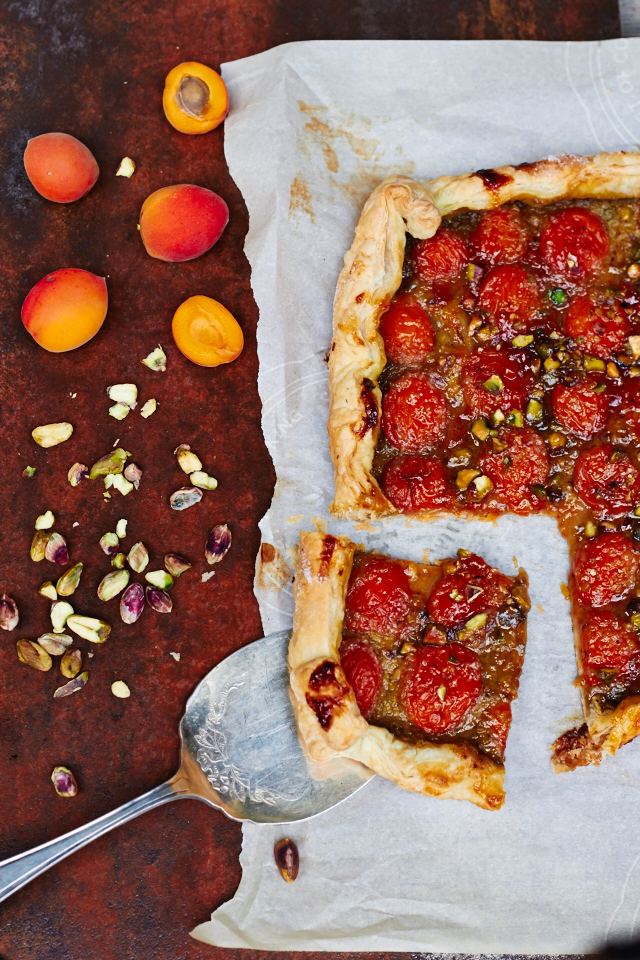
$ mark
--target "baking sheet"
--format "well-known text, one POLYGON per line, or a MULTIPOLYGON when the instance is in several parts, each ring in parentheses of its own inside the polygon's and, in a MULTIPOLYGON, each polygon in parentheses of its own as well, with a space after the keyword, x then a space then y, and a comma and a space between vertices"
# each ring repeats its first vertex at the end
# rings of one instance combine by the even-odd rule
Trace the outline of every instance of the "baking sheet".
MULTIPOLYGON (((333 41, 292 44, 222 67, 232 103, 225 139, 227 160, 251 214, 246 248, 260 317, 258 339, 264 435, 278 475, 273 504, 261 524, 263 541, 276 547, 283 562, 292 566, 299 531, 318 525, 399 557, 440 559, 461 547, 474 550, 507 572, 522 563, 530 575, 532 600, 527 655, 507 749, 506 804, 499 812, 486 812, 465 803, 414 796, 377 777, 356 796, 319 818, 287 828, 300 847, 301 873, 293 885, 282 883, 271 854, 282 828, 244 824, 241 882, 234 898, 194 931, 194 937, 221 946, 271 949, 392 950, 482 953, 581 953, 608 939, 627 939, 640 924, 640 742, 596 767, 558 776, 552 774, 548 745, 580 716, 568 605, 559 587, 568 572, 567 548, 549 517, 503 518, 496 525, 450 519, 426 524, 399 518, 366 526, 328 519, 333 480, 326 433, 327 375, 325 356, 331 340, 331 307, 336 280, 365 197, 391 171, 427 178, 561 154, 637 148, 640 133, 640 40, 623 39, 599 43, 333 41)), ((275 591, 272 583, 256 587, 265 633, 288 627, 291 621, 291 588, 275 591)))

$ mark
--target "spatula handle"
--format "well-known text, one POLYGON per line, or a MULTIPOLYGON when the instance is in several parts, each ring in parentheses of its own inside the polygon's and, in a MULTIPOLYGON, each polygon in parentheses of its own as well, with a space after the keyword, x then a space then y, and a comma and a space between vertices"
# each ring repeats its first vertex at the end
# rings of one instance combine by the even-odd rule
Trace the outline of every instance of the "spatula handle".
POLYGON ((186 789, 171 780, 87 824, 23 853, 10 858, 0 863, 0 901, 7 898, 38 876, 77 850, 116 827, 134 818, 151 809, 180 797, 188 796, 186 789))

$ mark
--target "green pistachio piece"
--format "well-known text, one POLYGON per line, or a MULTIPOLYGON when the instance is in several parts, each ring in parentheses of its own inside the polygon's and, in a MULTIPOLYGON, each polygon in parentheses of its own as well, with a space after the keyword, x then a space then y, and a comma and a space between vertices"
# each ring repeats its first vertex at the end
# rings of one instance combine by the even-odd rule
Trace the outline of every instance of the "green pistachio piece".
POLYGON ((145 574, 145 579, 152 585, 161 589, 166 589, 171 587, 174 581, 172 575, 163 570, 154 570, 145 574))
POLYGON ((128 585, 130 574, 128 570, 124 569, 117 569, 104 576, 98 587, 97 592, 99 598, 104 601, 108 601, 118 595, 128 585))
POLYGON ((83 563, 78 562, 64 572, 57 582, 56 591, 60 596, 69 596, 74 593, 80 581, 83 569, 83 563))
POLYGON ((206 472, 200 471, 195 471, 190 474, 189 478, 192 484, 196 487, 209 490, 215 490, 218 485, 218 481, 214 478, 209 476, 206 472))
POLYGON ((123 470, 123 465, 130 454, 122 448, 118 447, 101 458, 92 466, 89 472, 89 478, 93 480, 100 476, 105 476, 109 474, 121 474, 123 470))
POLYGON ((51 669, 52 665, 51 657, 37 642, 24 639, 22 639, 17 642, 16 646, 18 657, 20 661, 39 671, 46 672, 51 669))
POLYGON ((504 390, 504 383, 498 374, 492 374, 483 384, 484 389, 489 393, 496 396, 504 390))
POLYGON ((50 600, 55 602, 58 598, 56 589, 53 584, 49 581, 45 581, 39 589, 39 593, 44 596, 50 600))
POLYGON ((62 422, 44 425, 36 428, 32 431, 32 436, 36 443, 44 448, 49 448, 59 444, 69 439, 73 432, 73 426, 67 422, 62 422))
POLYGON ((167 357, 161 346, 158 346, 146 357, 141 361, 144 364, 150 369, 155 371, 162 372, 166 371, 167 365, 167 357))
POLYGON ((67 625, 72 631, 82 638, 95 643, 101 643, 105 641, 111 632, 111 628, 109 624, 99 619, 90 617, 73 615, 68 618, 67 625))
POLYGON ((134 572, 139 573, 143 572, 149 562, 149 554, 146 548, 142 542, 137 542, 132 546, 127 558, 129 565, 134 572))
POLYGON ((55 520, 54 514, 49 510, 37 517, 35 524, 35 530, 47 530, 54 526, 55 520))
POLYGON ((472 435, 482 442, 489 437, 490 431, 490 426, 489 421, 485 418, 481 418, 473 421, 471 429, 472 435))
POLYGON ((45 558, 46 548, 51 536, 51 532, 44 530, 37 530, 33 537, 30 549, 30 558, 36 562, 40 562, 45 558))
POLYGON ((74 609, 71 604, 66 601, 58 601, 52 603, 50 612, 50 616, 54 633, 59 634, 63 633, 69 617, 74 614, 74 609))

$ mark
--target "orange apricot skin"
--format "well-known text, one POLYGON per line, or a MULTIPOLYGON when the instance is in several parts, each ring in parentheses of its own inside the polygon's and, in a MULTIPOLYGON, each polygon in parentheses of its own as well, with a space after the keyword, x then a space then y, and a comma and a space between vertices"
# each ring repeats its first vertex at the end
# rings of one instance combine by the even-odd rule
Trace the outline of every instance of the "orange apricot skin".
POLYGON ((220 75, 210 67, 197 62, 184 62, 173 68, 166 77, 163 95, 163 107, 167 120, 177 131, 191 135, 196 135, 206 133, 220 125, 228 115, 228 94, 226 86, 220 75), (194 76, 206 83, 210 92, 208 101, 204 108, 202 118, 192 117, 181 109, 176 100, 176 94, 183 78, 188 76, 194 76))
POLYGON ((24 153, 24 163, 27 176, 38 193, 46 199, 60 203, 70 203, 83 197, 94 185, 99 175, 99 167, 91 151, 80 141, 65 133, 53 132, 38 136, 29 140, 24 153))
POLYGON ((190 298, 183 302, 174 314, 172 325, 172 332, 176 345, 187 358, 198 365, 211 367, 231 362, 239 356, 243 349, 244 341, 242 330, 233 316, 223 305, 209 297, 198 295, 190 298))
POLYGON ((139 222, 141 238, 147 252, 151 257, 170 262, 182 262, 196 258, 206 252, 218 241, 228 222, 229 212, 227 205, 221 197, 209 189, 191 184, 179 184, 158 189, 146 199, 142 207, 139 222))
POLYGON ((104 322, 108 305, 108 297, 105 279, 79 268, 66 268, 54 272, 41 279, 29 292, 23 303, 21 316, 24 326, 38 344, 49 352, 65 352, 78 348, 96 335, 104 322))

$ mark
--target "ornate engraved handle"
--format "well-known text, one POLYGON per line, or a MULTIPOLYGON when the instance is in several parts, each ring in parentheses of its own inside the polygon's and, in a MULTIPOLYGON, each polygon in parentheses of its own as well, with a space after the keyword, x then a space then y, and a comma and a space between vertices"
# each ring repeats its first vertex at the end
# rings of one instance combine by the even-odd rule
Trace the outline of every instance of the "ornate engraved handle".
POLYGON ((191 795, 184 781, 174 778, 95 820, 68 833, 0 863, 0 901, 6 899, 33 879, 77 850, 116 827, 155 807, 179 798, 191 795))

